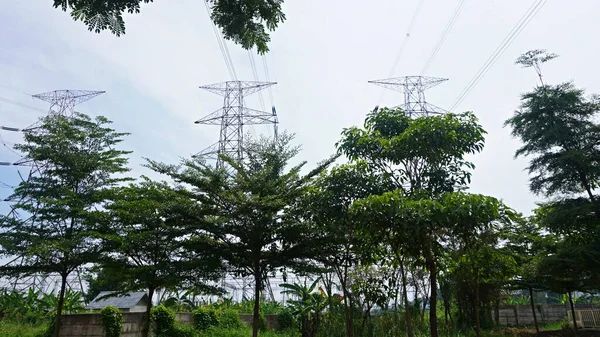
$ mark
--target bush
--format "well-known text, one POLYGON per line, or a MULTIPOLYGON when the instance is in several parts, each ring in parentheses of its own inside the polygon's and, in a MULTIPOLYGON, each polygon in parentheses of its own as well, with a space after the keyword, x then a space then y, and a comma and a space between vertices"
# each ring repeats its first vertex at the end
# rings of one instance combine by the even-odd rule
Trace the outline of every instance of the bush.
POLYGON ((216 313, 216 309, 201 307, 194 311, 193 315, 194 325, 197 330, 203 331, 209 328, 218 326, 219 322, 216 313))
POLYGON ((277 315, 278 326, 280 331, 287 330, 295 327, 295 321, 293 315, 289 310, 285 309, 280 311, 277 315))
POLYGON ((160 305, 151 309, 151 320, 155 325, 155 331, 157 337, 170 337, 172 332, 175 328, 175 316, 174 312, 167 308, 163 305, 160 305))
POLYGON ((113 306, 107 306, 100 311, 100 313, 102 326, 104 330, 106 337, 120 337, 122 331, 124 318, 120 310, 113 306))
POLYGON ((237 329, 243 327, 244 324, 240 318, 238 311, 233 309, 223 309, 216 312, 217 319, 218 323, 217 326, 221 328, 228 329, 237 329))

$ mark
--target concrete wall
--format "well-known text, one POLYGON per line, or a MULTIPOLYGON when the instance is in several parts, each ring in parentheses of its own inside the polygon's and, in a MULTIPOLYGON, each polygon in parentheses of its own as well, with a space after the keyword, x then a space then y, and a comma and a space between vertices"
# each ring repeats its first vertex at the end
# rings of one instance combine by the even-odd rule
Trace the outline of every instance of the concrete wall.
MULTIPOLYGON (((95 313, 93 314, 84 314, 62 315, 62 322, 59 337, 104 337, 104 331, 101 323, 99 314, 95 313)), ((122 333, 122 337, 141 337, 142 333, 144 313, 133 312, 123 313, 124 321, 122 333)), ((182 324, 193 325, 193 313, 176 313, 176 320, 182 324)), ((278 329, 277 315, 265 315, 268 329, 278 329)), ((252 325, 252 314, 240 314, 241 320, 247 324, 252 325)))
MULTIPOLYGON (((104 330, 101 323, 99 314, 74 314, 72 315, 62 315, 61 321, 61 327, 59 337, 104 337, 104 330)), ((144 313, 123 313, 124 321, 122 333, 122 337, 141 337, 142 325, 144 313)))
MULTIPOLYGON (((504 326, 534 325, 532 309, 530 305, 515 305, 511 306, 499 306, 499 321, 497 324, 504 326)), ((536 316, 539 324, 558 322, 567 318, 567 311, 571 310, 569 304, 544 304, 542 305, 535 305, 536 309, 536 316)), ((592 309, 594 305, 586 304, 575 304, 575 309, 592 309)), ((495 309, 491 310, 492 319, 496 319, 495 309)))
MULTIPOLYGON (((270 315, 265 315, 266 324, 268 329, 277 330, 279 326, 278 322, 277 315, 269 314, 270 315)), ((251 314, 240 314, 240 317, 243 322, 251 326, 252 324, 253 319, 253 315, 251 314)))

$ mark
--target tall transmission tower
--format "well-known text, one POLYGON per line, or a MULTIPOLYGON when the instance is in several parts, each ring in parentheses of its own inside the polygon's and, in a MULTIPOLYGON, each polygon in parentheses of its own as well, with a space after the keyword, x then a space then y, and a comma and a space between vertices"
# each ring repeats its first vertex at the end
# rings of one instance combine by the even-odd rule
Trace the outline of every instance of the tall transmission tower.
POLYGON ((195 124, 216 125, 220 125, 220 133, 218 142, 199 152, 193 157, 201 157, 209 159, 216 159, 216 168, 224 168, 224 161, 218 156, 222 154, 230 156, 237 160, 243 160, 243 148, 244 126, 249 125, 272 124, 274 129, 274 135, 277 136, 278 117, 274 106, 270 113, 245 107, 245 97, 258 92, 271 86, 276 84, 276 82, 240 81, 228 81, 199 87, 201 88, 224 97, 223 107, 216 111, 196 121, 195 124))
POLYGON ((379 80, 367 81, 370 83, 392 90, 404 93, 404 104, 397 106, 400 107, 411 117, 425 116, 433 114, 441 114, 447 112, 447 111, 427 102, 425 98, 425 91, 447 80, 446 78, 440 78, 420 76, 405 76, 403 77, 391 78, 379 80))
MULTIPOLYGON (((105 91, 73 90, 56 90, 53 91, 32 95, 32 97, 51 103, 47 114, 54 115, 72 116, 75 111, 75 106, 91 99, 105 93, 105 91)), ((60 284, 60 276, 51 274, 36 274, 16 279, 9 286, 14 290, 32 288, 45 293, 57 291, 60 284)), ((25 156, 11 165, 30 167, 29 171, 26 177, 21 176, 21 179, 27 181, 44 170, 46 164, 36 162, 27 156, 25 156)), ((66 281, 70 289, 83 291, 83 285, 79 269, 66 281)), ((11 206, 8 216, 23 222, 35 222, 34 214, 21 215, 16 208, 11 206)), ((6 131, 19 132, 36 127, 39 121, 26 128, 4 127, 0 128, 6 131)), ((17 264, 21 265, 27 262, 27 258, 22 256, 16 257, 6 264, 17 264)), ((34 203, 29 199, 14 199, 9 197, 3 201, 21 203, 34 203)), ((3 162, 0 164, 7 164, 3 162)))

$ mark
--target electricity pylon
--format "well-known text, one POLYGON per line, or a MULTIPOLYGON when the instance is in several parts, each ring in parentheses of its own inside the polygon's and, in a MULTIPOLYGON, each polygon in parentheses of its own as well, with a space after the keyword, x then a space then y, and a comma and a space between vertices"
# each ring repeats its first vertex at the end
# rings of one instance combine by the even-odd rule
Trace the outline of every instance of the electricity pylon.
POLYGON ((402 108, 410 117, 424 116, 434 114, 441 114, 447 112, 447 111, 427 102, 425 98, 425 90, 426 90, 448 80, 444 78, 439 78, 420 76, 406 76, 402 77, 392 78, 387 79, 368 81, 370 83, 392 90, 404 93, 404 104, 397 106, 402 108))
MULTIPOLYGON (((34 95, 32 97, 51 103, 47 115, 60 115, 71 117, 75 112, 75 106, 91 99, 105 93, 104 91, 74 90, 56 90, 48 92, 34 95)), ((20 290, 30 288, 38 290, 45 293, 57 291, 57 286, 60 287, 60 276, 52 274, 35 274, 18 278, 11 282, 10 287, 13 290, 20 290)), ((45 164, 36 162, 27 156, 25 156, 11 165, 30 167, 29 171, 26 177, 21 176, 21 180, 26 181, 31 179, 44 170, 45 164)), ((67 279, 67 285, 70 289, 82 291, 82 293, 84 289, 79 269, 67 279)), ((35 222, 34 214, 28 214, 24 216, 18 213, 16 208, 11 206, 11 209, 7 215, 15 220, 23 222, 35 222)), ((14 132, 21 132, 30 129, 36 128, 39 123, 39 121, 24 129, 12 127, 2 127, 2 130, 14 132)), ((20 256, 13 259, 6 265, 15 264, 22 265, 27 263, 27 257, 20 256)), ((13 199, 9 197, 5 201, 19 204, 34 203, 29 199, 13 199)), ((3 161, 2 166, 7 166, 3 161)))
POLYGON ((273 124, 274 134, 277 135, 278 118, 274 106, 271 112, 260 111, 245 107, 244 98, 276 84, 275 82, 237 81, 229 81, 200 87, 201 88, 224 97, 223 107, 216 111, 196 121, 195 124, 220 125, 220 133, 218 142, 199 152, 193 157, 203 157, 209 159, 216 159, 216 168, 224 168, 224 161, 218 156, 222 154, 230 156, 234 159, 240 161, 243 159, 243 148, 244 126, 249 125, 273 124))

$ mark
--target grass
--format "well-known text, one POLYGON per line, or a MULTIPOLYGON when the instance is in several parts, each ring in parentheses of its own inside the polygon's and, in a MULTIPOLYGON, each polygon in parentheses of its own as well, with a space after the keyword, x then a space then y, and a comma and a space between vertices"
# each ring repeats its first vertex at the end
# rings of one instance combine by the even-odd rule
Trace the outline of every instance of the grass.
MULTIPOLYGON (((206 331, 198 334, 198 337, 247 337, 252 335, 252 329, 248 327, 237 329, 223 329, 213 328, 206 331)), ((296 337, 300 335, 292 331, 288 332, 279 332, 268 330, 270 331, 259 332, 259 336, 264 337, 296 337)))
POLYGON ((0 321, 0 336, 5 337, 36 337, 43 333, 48 327, 44 325, 39 325, 35 326, 21 323, 17 323, 8 321, 0 321))

